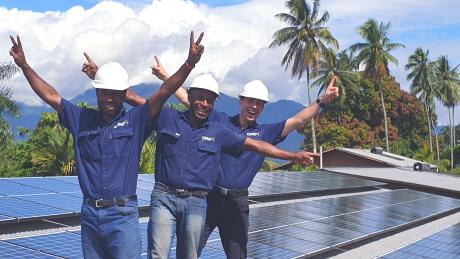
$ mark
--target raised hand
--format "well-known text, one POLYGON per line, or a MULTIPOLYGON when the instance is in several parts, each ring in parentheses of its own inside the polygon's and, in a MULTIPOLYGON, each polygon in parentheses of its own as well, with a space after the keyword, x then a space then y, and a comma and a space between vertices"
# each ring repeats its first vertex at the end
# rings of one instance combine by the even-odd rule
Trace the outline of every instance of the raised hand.
POLYGON ((155 66, 155 64, 151 66, 152 72, 152 74, 156 76, 159 79, 163 81, 170 77, 169 76, 167 72, 165 70, 158 57, 156 56, 154 56, 155 59, 157 64, 155 66))
POLYGON ((84 53, 83 53, 87 61, 87 62, 84 63, 82 68, 82 72, 86 73, 89 78, 93 80, 94 80, 98 69, 98 67, 95 63, 85 51, 84 53))
POLYGON ((202 39, 204 35, 203 31, 195 43, 194 38, 194 33, 195 32, 191 31, 190 38, 190 43, 188 59, 187 58, 187 63, 189 63, 189 65, 193 66, 197 63, 198 63, 204 51, 204 46, 202 45, 200 45, 202 39))
POLYGON ((26 58, 25 60, 25 55, 23 50, 21 41, 19 36, 17 36, 17 41, 13 38, 15 37, 10 36, 11 41, 13 45, 10 50, 9 53, 13 58, 15 63, 21 68, 27 65, 26 58))
POLYGON ((313 163, 315 157, 319 157, 319 154, 317 154, 305 151, 299 151, 301 152, 296 152, 296 155, 297 157, 294 162, 304 165, 304 166, 309 165, 313 163))
POLYGON ((339 95, 339 90, 337 86, 335 86, 335 83, 338 78, 337 76, 333 76, 333 77, 330 82, 323 97, 321 101, 323 103, 329 103, 336 99, 339 95))

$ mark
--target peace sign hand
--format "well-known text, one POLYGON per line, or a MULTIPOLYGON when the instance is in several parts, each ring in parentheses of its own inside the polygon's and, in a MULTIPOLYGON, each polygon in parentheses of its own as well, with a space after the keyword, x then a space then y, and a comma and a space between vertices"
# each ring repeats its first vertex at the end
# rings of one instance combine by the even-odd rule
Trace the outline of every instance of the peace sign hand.
POLYGON ((25 55, 23 50, 21 41, 19 36, 17 36, 17 41, 13 38, 15 37, 10 36, 11 41, 13 45, 10 50, 9 53, 13 58, 15 63, 21 68, 27 65, 26 58, 25 60, 25 55))
POLYGON ((84 63, 82 68, 82 72, 86 73, 89 78, 93 80, 94 80, 98 69, 98 67, 95 63, 85 51, 83 54, 85 54, 84 55, 87 60, 88 61, 84 63))
POLYGON ((187 61, 191 66, 195 66, 196 63, 198 63, 204 51, 204 46, 202 45, 200 45, 202 39, 204 35, 203 31, 195 43, 194 38, 194 33, 195 32, 191 31, 190 38, 190 42, 189 53, 187 61))

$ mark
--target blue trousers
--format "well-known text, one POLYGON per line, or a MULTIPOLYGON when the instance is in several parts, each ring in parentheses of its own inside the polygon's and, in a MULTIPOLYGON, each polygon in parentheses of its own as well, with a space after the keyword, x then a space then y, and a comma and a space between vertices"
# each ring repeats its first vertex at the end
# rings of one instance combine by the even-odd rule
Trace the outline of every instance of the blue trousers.
POLYGON ((222 244, 228 259, 246 258, 247 254, 249 207, 248 196, 232 195, 231 194, 225 195, 220 194, 219 191, 212 191, 207 195, 208 205, 205 225, 200 239, 199 252, 199 256, 210 235, 217 226, 218 228, 222 244))
POLYGON ((201 232, 202 232, 205 220, 207 203, 205 198, 191 196, 187 197, 180 197, 160 190, 154 189, 151 198, 150 219, 148 225, 148 258, 169 258, 173 239, 176 234, 177 236, 176 258, 184 259, 189 258, 193 259, 197 258, 198 249, 201 232))
POLYGON ((138 214, 138 210, 137 201, 128 201, 127 206, 119 206, 115 205, 111 207, 103 208, 96 208, 91 205, 82 205, 81 212, 81 233, 82 245, 84 257, 89 259, 100 258, 118 258, 122 259, 129 258, 140 258, 141 254, 141 244, 138 214))

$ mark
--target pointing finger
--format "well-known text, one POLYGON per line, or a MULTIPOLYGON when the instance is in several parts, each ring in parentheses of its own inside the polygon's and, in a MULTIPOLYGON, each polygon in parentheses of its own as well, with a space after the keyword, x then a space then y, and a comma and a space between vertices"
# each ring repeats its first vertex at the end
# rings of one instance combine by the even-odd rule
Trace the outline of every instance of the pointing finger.
POLYGON ((193 46, 194 42, 194 31, 191 31, 190 38, 190 46, 193 46))
POLYGON ((161 63, 158 57, 156 56, 154 56, 155 59, 158 67, 159 65, 160 67, 161 63))
POLYGON ((17 41, 19 48, 22 48, 22 44, 19 36, 17 36, 17 41))
POLYGON ((94 63, 94 62, 86 52, 83 53, 85 57, 89 63, 94 63))
POLYGON ((15 41, 14 37, 10 36, 11 41, 13 45, 13 46, 17 46, 16 39, 15 41))

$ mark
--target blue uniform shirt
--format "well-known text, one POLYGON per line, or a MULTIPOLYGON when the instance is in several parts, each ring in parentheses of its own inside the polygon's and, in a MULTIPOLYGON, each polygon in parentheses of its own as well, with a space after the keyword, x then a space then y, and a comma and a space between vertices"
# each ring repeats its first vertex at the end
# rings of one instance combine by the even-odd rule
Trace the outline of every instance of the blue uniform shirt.
POLYGON ((148 104, 134 108, 127 111, 123 108, 120 113, 109 123, 105 123, 100 113, 94 110, 78 107, 61 98, 61 111, 60 118, 61 124, 69 130, 73 137, 79 183, 84 196, 93 199, 109 199, 136 194, 137 177, 139 172, 139 161, 143 144, 153 130, 153 123, 150 117, 148 104))
POLYGON ((156 122, 157 132, 157 147, 155 169, 155 180, 174 188, 202 190, 210 191, 215 186, 219 168, 219 163, 221 156, 221 151, 233 155, 240 155, 245 140, 245 136, 237 134, 230 130, 220 123, 212 122, 206 122, 198 128, 193 128, 189 122, 187 117, 188 111, 182 112, 167 108, 163 108, 156 122))
MULTIPOLYGON (((239 157, 231 156, 224 154, 221 157, 221 169, 217 181, 218 186, 231 189, 245 189, 249 187, 253 179, 263 163, 265 156, 259 153, 248 150, 244 150, 239 157)), ((240 126, 239 121, 239 115, 231 117, 222 112, 213 111, 208 119, 211 121, 216 121, 223 124, 232 131, 254 139, 264 141, 274 145, 278 144, 285 139, 285 137, 281 137, 286 121, 272 124, 255 124, 243 130, 240 126)))

